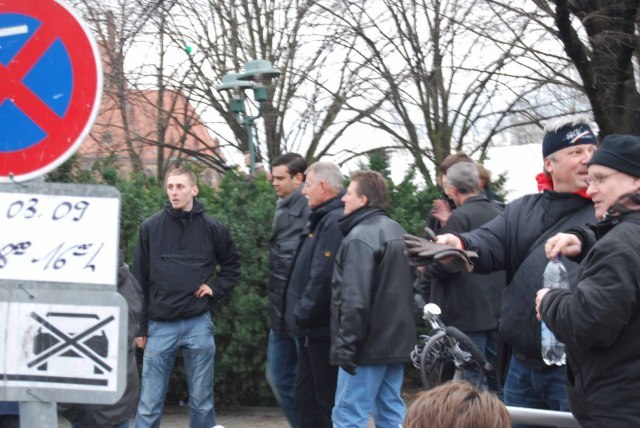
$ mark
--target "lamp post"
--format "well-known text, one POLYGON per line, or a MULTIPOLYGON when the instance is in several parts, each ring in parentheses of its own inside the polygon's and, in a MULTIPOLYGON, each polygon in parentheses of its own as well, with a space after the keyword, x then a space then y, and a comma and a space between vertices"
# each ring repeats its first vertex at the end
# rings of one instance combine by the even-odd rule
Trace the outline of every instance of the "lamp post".
POLYGON ((253 130, 255 126, 255 120, 262 115, 264 104, 268 99, 268 89, 271 79, 281 75, 280 71, 274 68, 269 60, 249 60, 244 65, 244 69, 239 73, 228 73, 222 76, 222 84, 215 88, 219 91, 231 91, 231 98, 229 104, 230 111, 235 115, 237 123, 244 126, 247 132, 247 140, 250 157, 250 172, 252 175, 255 171, 255 147, 253 141, 253 130), (254 94, 254 99, 258 104, 258 114, 254 116, 247 114, 244 90, 251 88, 254 94))

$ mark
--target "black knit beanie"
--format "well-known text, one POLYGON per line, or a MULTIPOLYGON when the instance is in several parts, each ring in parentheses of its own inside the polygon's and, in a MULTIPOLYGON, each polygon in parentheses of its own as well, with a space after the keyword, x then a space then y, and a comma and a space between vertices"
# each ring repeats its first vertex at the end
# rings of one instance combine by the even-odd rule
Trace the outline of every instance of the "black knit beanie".
POLYGON ((548 131, 544 136, 542 146, 543 159, 547 157, 553 153, 559 150, 570 146, 584 144, 597 144, 597 139, 590 126, 581 122, 580 124, 574 125, 569 124, 560 128, 555 131, 548 131))
POLYGON ((612 134, 604 138, 601 145, 591 158, 589 165, 602 165, 608 167, 635 177, 640 177, 640 137, 631 135, 622 135, 612 134))

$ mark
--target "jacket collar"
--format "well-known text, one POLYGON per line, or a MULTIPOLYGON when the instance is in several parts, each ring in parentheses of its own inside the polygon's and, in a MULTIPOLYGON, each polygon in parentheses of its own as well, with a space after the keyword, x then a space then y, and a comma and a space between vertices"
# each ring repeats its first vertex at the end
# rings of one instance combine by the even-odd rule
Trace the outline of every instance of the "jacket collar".
MULTIPOLYGON (((536 179, 539 191, 542 192, 546 190, 549 191, 554 191, 553 181, 550 176, 543 172, 536 175, 536 179)), ((591 200, 591 198, 586 192, 586 188, 574 192, 570 192, 570 193, 578 195, 583 198, 591 200)))
POLYGON ((606 215, 608 216, 615 217, 623 216, 626 214, 640 211, 640 193, 629 193, 621 196, 609 209, 606 215))
POLYGON ((344 204, 341 200, 345 192, 340 192, 339 194, 316 207, 311 210, 311 214, 309 216, 309 226, 310 230, 314 230, 317 225, 324 216, 328 213, 336 209, 344 209, 344 204))
POLYGON ((379 215, 385 215, 385 211, 379 208, 374 208, 366 206, 355 211, 339 220, 339 225, 344 235, 345 235, 358 224, 364 220, 371 217, 379 215))
POLYGON ((489 201, 489 200, 488 196, 483 192, 481 192, 477 194, 469 197, 463 202, 461 206, 466 204, 468 203, 482 201, 489 201))
POLYGON ((169 200, 165 202, 165 212, 170 216, 176 218, 185 220, 193 218, 194 215, 201 215, 204 211, 204 206, 202 202, 198 198, 194 198, 194 201, 192 210, 188 212, 181 210, 174 210, 169 200))
POLYGON ((588 225, 594 232, 598 240, 622 221, 631 221, 640 224, 640 193, 636 193, 634 194, 624 194, 612 205, 605 215, 603 220, 594 225, 588 225))
POLYGON ((277 208, 286 208, 293 205, 302 198, 305 196, 301 193, 303 185, 300 185, 289 195, 283 198, 279 198, 277 202, 277 208))

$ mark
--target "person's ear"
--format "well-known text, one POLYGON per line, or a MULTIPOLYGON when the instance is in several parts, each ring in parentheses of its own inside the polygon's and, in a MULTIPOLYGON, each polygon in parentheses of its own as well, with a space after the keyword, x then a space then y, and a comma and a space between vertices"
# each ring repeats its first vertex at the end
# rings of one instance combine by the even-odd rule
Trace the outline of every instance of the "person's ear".
POLYGON ((199 191, 198 186, 196 185, 192 187, 192 192, 191 192, 193 197, 196 197, 198 195, 199 191))
POLYGON ((548 157, 544 159, 544 172, 545 172, 550 175, 551 175, 552 171, 552 163, 550 158, 548 157))

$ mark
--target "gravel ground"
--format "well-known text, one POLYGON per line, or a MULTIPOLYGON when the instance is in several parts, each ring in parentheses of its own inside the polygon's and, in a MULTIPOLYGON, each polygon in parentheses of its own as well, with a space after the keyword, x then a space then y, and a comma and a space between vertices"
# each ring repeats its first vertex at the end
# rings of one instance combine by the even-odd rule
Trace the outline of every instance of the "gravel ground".
MULTIPOLYGON (((289 427, 283 414, 278 407, 241 407, 236 409, 225 409, 217 414, 217 423, 225 428, 285 428, 289 427)), ((188 428, 188 407, 167 406, 164 413, 161 421, 160 428, 188 428)), ((59 417, 59 428, 70 428, 71 426, 66 419, 59 417)), ((374 428, 375 424, 371 420, 367 428, 374 428)), ((133 428, 133 419, 131 425, 133 428)))
MULTIPOLYGON (((284 416, 279 408, 275 407, 243 407, 235 409, 225 409, 217 414, 217 423, 225 428, 287 428, 288 425, 284 416)), ((160 428, 188 428, 189 424, 188 417, 188 408, 177 406, 166 406, 161 422, 160 428)), ((70 428, 71 426, 67 420, 59 415, 59 428, 70 428)), ((133 419, 131 425, 133 428, 133 419)))
MULTIPOLYGON (((216 422, 226 428, 284 428, 288 427, 285 417, 278 407, 243 407, 235 409, 224 409, 218 412, 216 416, 216 422)), ((188 407, 176 407, 166 407, 161 423, 161 428, 184 428, 188 427, 188 407)))
MULTIPOLYGON (((224 408, 218 411, 216 417, 217 423, 225 428, 288 428, 289 426, 282 412, 279 407, 240 407, 236 408, 224 408)), ((165 407, 164 413, 161 422, 160 428, 188 428, 188 407, 182 406, 171 405, 165 407)), ((419 391, 417 390, 405 390, 402 395, 407 403, 411 403, 419 391)), ((71 428, 70 424, 63 417, 59 416, 59 428, 71 428)), ((367 428, 376 428, 371 419, 367 428)), ((131 425, 133 428, 133 420, 131 425)))

